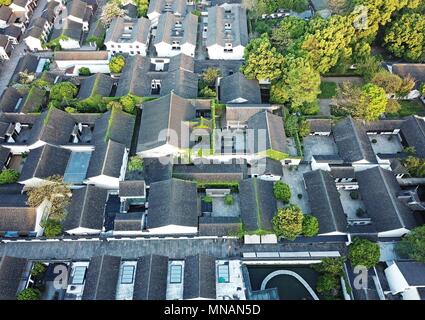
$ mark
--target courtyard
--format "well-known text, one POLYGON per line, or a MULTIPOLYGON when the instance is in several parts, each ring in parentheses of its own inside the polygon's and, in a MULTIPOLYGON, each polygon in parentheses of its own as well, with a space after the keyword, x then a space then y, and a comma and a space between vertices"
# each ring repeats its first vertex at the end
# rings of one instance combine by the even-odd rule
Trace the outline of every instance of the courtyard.
POLYGON ((370 141, 373 149, 376 154, 395 154, 403 151, 403 147, 400 141, 398 134, 384 135, 375 134, 373 135, 368 135, 370 141))
POLYGON ((308 195, 307 195, 303 179, 303 174, 306 172, 311 171, 310 166, 305 164, 302 164, 298 166, 283 166, 283 182, 288 184, 290 187, 292 195, 290 201, 290 203, 294 204, 300 207, 302 211, 306 214, 312 213, 309 204, 308 195))
POLYGON ((337 155, 337 147, 332 137, 333 136, 308 136, 303 139, 304 151, 304 161, 310 161, 313 155, 337 155))

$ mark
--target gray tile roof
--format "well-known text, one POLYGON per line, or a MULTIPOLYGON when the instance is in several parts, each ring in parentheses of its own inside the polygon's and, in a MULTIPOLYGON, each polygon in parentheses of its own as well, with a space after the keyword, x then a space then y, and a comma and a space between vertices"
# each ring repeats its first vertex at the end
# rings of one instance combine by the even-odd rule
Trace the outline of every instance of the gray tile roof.
POLYGON ((18 232, 21 234, 26 234, 35 230, 36 218, 37 215, 36 208, 28 207, 26 203, 27 199, 26 194, 8 194, 7 196, 1 195, 0 198, 0 232, 13 231, 18 232))
POLYGON ((71 202, 69 206, 65 220, 63 223, 63 228, 65 231, 77 228, 85 228, 98 230, 102 230, 103 225, 105 204, 107 200, 108 192, 106 189, 102 189, 91 185, 78 189, 73 190, 71 202))
POLYGON ((133 213, 117 213, 114 220, 114 230, 117 231, 141 231, 143 227, 142 224, 143 217, 143 213, 137 213, 131 212, 133 213))
POLYGON ((85 99, 94 96, 98 95, 102 97, 108 97, 110 96, 114 81, 110 76, 105 74, 97 73, 97 74, 84 78, 81 82, 80 88, 77 96, 79 100, 80 99, 85 99))
POLYGON ((2 20, 8 22, 11 15, 12 15, 12 11, 8 6, 4 6, 4 5, 0 7, 0 20, 2 20))
POLYGON ((405 77, 409 75, 413 77, 416 81, 416 89, 420 89, 421 84, 425 82, 425 64, 413 63, 396 63, 392 65, 392 72, 402 77, 405 77))
POLYGON ((116 96, 123 96, 130 94, 142 97, 155 97, 168 95, 172 92, 186 98, 196 98, 198 93, 198 76, 193 73, 194 58, 181 54, 180 57, 174 57, 170 59, 170 63, 167 70, 161 72, 151 71, 151 62, 149 58, 138 55, 126 58, 126 64, 121 74, 117 89, 116 96), (160 95, 152 94, 151 89, 152 80, 159 80, 161 83, 160 95))
POLYGON ((121 257, 106 255, 100 256, 92 257, 87 271, 82 300, 115 300, 116 294, 117 282, 119 277, 119 273, 121 261, 121 257))
POLYGON ((118 178, 120 177, 121 168, 123 164, 123 157, 125 152, 126 146, 113 140, 109 139, 106 143, 97 144, 94 151, 91 156, 88 168, 86 177, 89 178, 95 177, 101 175, 118 178))
POLYGON ((149 185, 155 182, 167 180, 171 179, 172 175, 172 162, 162 163, 160 158, 144 158, 144 178, 147 185, 149 185))
POLYGON ((199 218, 199 236, 224 236, 235 235, 240 229, 242 224, 242 220, 238 217, 205 217, 203 216, 199 218))
POLYGON ((92 10, 86 3, 80 0, 73 0, 67 3, 67 11, 69 16, 74 16, 74 17, 82 19, 83 21, 87 21, 89 20, 85 20, 87 12, 92 10))
POLYGON ((339 193, 337 190, 334 180, 329 173, 322 170, 318 170, 305 173, 303 175, 309 200, 311 210, 311 214, 317 218, 319 223, 319 233, 343 232, 347 232, 347 218, 341 203, 339 193))
POLYGON ((335 124, 333 128, 333 134, 338 150, 339 154, 343 160, 350 163, 358 161, 365 160, 371 163, 377 163, 377 160, 369 139, 363 125, 360 121, 355 120, 351 117, 348 117, 335 124))
POLYGON ((41 17, 45 19, 51 23, 53 23, 57 15, 56 8, 59 4, 59 3, 55 1, 52 1, 48 2, 43 10, 41 17))
POLYGON ((257 80, 248 80, 241 72, 237 72, 233 74, 225 77, 220 80, 220 101, 223 103, 230 103, 235 100, 241 98, 247 100, 246 103, 257 104, 261 104, 261 93, 259 84, 257 80))
POLYGON ((6 35, 9 37, 16 38, 18 41, 22 34, 22 32, 21 28, 14 25, 9 25, 9 26, 2 30, 4 35, 6 35))
POLYGON ((138 258, 136 273, 133 295, 133 300, 165 300, 166 298, 168 267, 168 257, 153 254, 138 258))
POLYGON ((122 17, 118 17, 113 20, 110 25, 106 33, 104 43, 110 42, 126 42, 124 43, 138 42, 147 44, 147 40, 149 39, 150 31, 150 21, 144 17, 137 19, 127 19, 122 17), (124 33, 131 35, 130 36, 122 37, 124 33), (131 33, 126 31, 130 29, 131 27, 131 33))
POLYGON ((236 103, 226 104, 226 108, 225 121, 238 121, 241 123, 245 123, 254 115, 259 112, 266 110, 271 110, 275 109, 269 104, 254 104, 242 103, 244 104, 236 103))
POLYGON ((199 298, 210 299, 216 299, 216 270, 215 257, 202 254, 196 255, 185 257, 184 274, 184 280, 183 299, 195 299, 199 298))
POLYGON ((425 120, 421 118, 415 116, 411 116, 401 125, 401 132, 403 137, 406 141, 409 146, 415 147, 416 155, 420 157, 425 158, 425 120))
POLYGON ((0 261, 0 300, 15 300, 18 292, 17 292, 20 284, 23 279, 24 274, 27 263, 27 260, 23 258, 19 258, 8 256, 3 256, 0 261))
POLYGON ((277 210, 276 201, 273 194, 273 182, 261 180, 256 178, 252 178, 241 181, 239 188, 240 207, 241 211, 241 218, 247 231, 254 231, 258 229, 267 230, 272 230, 272 225, 271 221, 277 210))
POLYGON ((24 181, 33 178, 45 179, 53 175, 58 175, 63 176, 65 172, 71 153, 71 150, 46 144, 38 148, 32 149, 26 159, 22 169, 19 181, 24 181))
POLYGON ((11 153, 11 150, 8 148, 7 148, 0 146, 0 170, 2 170, 11 153))
POLYGON ((173 41, 180 41, 180 45, 187 43, 191 44, 196 45, 197 39, 197 27, 198 17, 190 13, 183 20, 168 12, 161 15, 159 19, 158 26, 154 42, 154 45, 161 43, 166 43, 171 45, 173 41), (175 27, 176 22, 182 22, 182 28, 176 30, 175 27))
POLYGON ((196 115, 195 108, 190 100, 185 99, 173 93, 153 101, 147 102, 143 105, 143 109, 138 140, 137 152, 142 152, 167 143, 174 144, 168 137, 163 136, 161 140, 159 140, 160 131, 164 133, 164 130, 168 130, 177 134, 179 138, 179 147, 181 143, 182 138, 183 140, 181 127, 183 122, 194 119, 196 115))
POLYGON ((144 197, 145 195, 145 190, 146 186, 144 180, 128 180, 124 181, 120 181, 119 184, 119 196, 122 197, 144 197))
POLYGON ((412 211, 399 200, 397 196, 401 189, 394 175, 391 171, 386 170, 379 167, 375 167, 370 169, 364 170, 356 173, 356 178, 358 181, 360 194, 365 205, 368 216, 370 216, 378 232, 388 231, 403 228, 410 229, 416 226, 415 218, 412 211))
POLYGON ((310 128, 310 132, 331 132, 332 126, 332 121, 329 119, 307 119, 307 121, 309 124, 310 128))
POLYGON ((104 60, 108 60, 109 54, 107 51, 89 51, 79 50, 77 51, 55 51, 53 55, 54 60, 104 60))
POLYGON ((408 261, 396 261, 395 263, 400 270, 407 282, 410 286, 425 286, 425 264, 420 262, 408 261))
POLYGON ((232 43, 234 47, 241 45, 246 46, 249 40, 248 33, 246 9, 241 6, 235 6, 231 8, 231 13, 226 13, 226 9, 223 7, 216 6, 214 7, 208 8, 208 20, 207 43, 207 47, 217 44, 223 47, 228 42, 232 43), (225 23, 231 23, 231 31, 226 33, 225 29, 225 23))
POLYGON ((137 6, 131 3, 129 3, 125 5, 122 7, 126 12, 126 15, 130 18, 138 18, 138 10, 137 6))
POLYGON ((5 112, 19 112, 22 101, 23 95, 19 93, 16 89, 12 87, 7 87, 3 92, 0 99, 0 111, 5 112))
POLYGON ((160 13, 164 13, 165 8, 165 4, 167 3, 171 4, 171 12, 176 13, 180 13, 181 15, 185 15, 186 11, 187 4, 187 0, 153 0, 149 1, 149 6, 147 14, 150 14, 154 12, 160 13))
POLYGON ((40 58, 34 55, 30 54, 27 54, 21 58, 20 59, 13 73, 13 75, 9 83, 18 82, 19 78, 19 73, 22 72, 35 73, 37 69, 40 58))
POLYGON ((246 178, 247 172, 247 166, 245 162, 240 164, 235 161, 231 163, 209 163, 201 164, 203 163, 186 165, 184 164, 177 164, 173 166, 173 177, 186 180, 218 181, 238 181, 242 180, 246 178))
POLYGON ((172 225, 191 227, 197 227, 199 213, 197 199, 197 188, 196 183, 192 182, 174 179, 157 182, 150 184, 149 203, 149 208, 147 220, 147 225, 148 229, 172 225))
POLYGON ((263 158, 258 161, 255 161, 251 162, 251 166, 248 172, 249 172, 250 175, 258 174, 256 175, 270 175, 281 176, 283 175, 283 171, 282 164, 280 161, 269 158, 263 158))
MULTIPOLYGON (((282 118, 267 111, 261 111, 252 116, 247 122, 248 129, 253 129, 255 137, 254 142, 254 150, 249 150, 255 153, 265 151, 270 149, 284 153, 288 152, 286 141, 286 137, 282 118), (264 136, 265 140, 261 140, 264 136)), ((247 148, 250 148, 249 143, 247 148)))

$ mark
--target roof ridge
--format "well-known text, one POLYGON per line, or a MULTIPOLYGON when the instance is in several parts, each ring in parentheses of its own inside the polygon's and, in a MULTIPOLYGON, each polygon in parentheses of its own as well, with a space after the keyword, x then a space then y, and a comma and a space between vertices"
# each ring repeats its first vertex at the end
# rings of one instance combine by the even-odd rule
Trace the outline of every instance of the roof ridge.
POLYGON ((333 223, 335 228, 338 228, 337 222, 335 219, 335 213, 331 204, 331 200, 329 196, 329 191, 324 177, 324 173, 323 170, 319 170, 320 174, 320 177, 322 182, 325 187, 326 192, 325 194, 327 201, 329 205, 329 210, 330 208, 333 223))
POLYGON ((83 217, 83 213, 86 202, 88 195, 88 193, 90 185, 87 185, 84 196, 82 207, 81 213, 82 213, 79 220, 79 226, 80 228, 82 223, 83 217))
POLYGON ((102 255, 101 258, 101 262, 99 270, 99 272, 98 276, 96 280, 95 291, 94 296, 95 294, 95 300, 97 299, 97 295, 98 289, 100 283, 100 279, 102 268, 103 268, 104 260, 105 255, 102 255))

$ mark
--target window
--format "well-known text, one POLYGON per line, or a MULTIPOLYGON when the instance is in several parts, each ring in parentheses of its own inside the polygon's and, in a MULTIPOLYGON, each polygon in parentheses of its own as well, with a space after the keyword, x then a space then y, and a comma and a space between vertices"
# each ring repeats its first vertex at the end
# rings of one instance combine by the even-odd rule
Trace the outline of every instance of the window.
POLYGON ((225 23, 225 30, 231 30, 231 23, 225 23))
POLYGON ((133 284, 134 272, 135 267, 133 266, 123 266, 122 271, 121 280, 121 284, 133 284))
POLYGON ((230 281, 229 272, 229 266, 228 264, 224 264, 222 265, 218 265, 218 282, 221 283, 227 283, 230 281))
POLYGON ((171 265, 170 270, 170 283, 181 283, 182 281, 182 266, 180 265, 171 265))
POLYGON ((180 41, 173 41, 172 44, 172 50, 180 50, 180 41))
POLYGON ((71 283, 74 284, 83 284, 84 282, 86 271, 86 267, 84 266, 77 266, 79 267, 75 267, 73 274, 71 283))
POLYGON ((111 44, 111 48, 114 48, 114 46, 115 45, 111 44))
POLYGON ((225 43, 224 52, 233 52, 233 50, 232 43, 225 43))

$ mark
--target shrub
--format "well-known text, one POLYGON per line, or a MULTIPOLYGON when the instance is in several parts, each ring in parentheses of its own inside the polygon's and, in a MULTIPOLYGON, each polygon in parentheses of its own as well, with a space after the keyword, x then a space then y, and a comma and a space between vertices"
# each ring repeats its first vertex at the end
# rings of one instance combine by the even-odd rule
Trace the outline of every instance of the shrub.
POLYGON ((38 277, 46 272, 47 268, 46 265, 39 261, 34 263, 31 271, 31 275, 34 277, 38 277))
POLYGON ((353 200, 358 200, 359 198, 359 192, 356 190, 352 191, 350 193, 350 198, 353 200))
POLYGON ((1 171, 0 176, 0 184, 9 184, 17 182, 19 178, 20 174, 16 170, 12 169, 5 169, 1 171))
POLYGON ((298 199, 302 199, 303 195, 301 194, 299 194, 297 195, 298 199))
POLYGON ((301 107, 300 111, 305 115, 315 115, 319 113, 320 111, 320 107, 318 101, 313 101, 315 102, 306 103, 301 107))
POLYGON ((374 266, 379 262, 380 254, 380 249, 378 244, 370 241, 366 239, 355 238, 352 244, 348 248, 348 257, 351 262, 352 266, 363 266, 369 269, 374 266))
POLYGON ((77 113, 77 109, 73 107, 66 107, 65 110, 65 112, 70 113, 77 113))
POLYGON ((112 57, 109 63, 109 66, 111 73, 121 73, 121 72, 125 65, 125 59, 123 56, 120 55, 112 57))
POLYGON ((79 71, 79 75, 82 76, 89 76, 91 73, 89 68, 85 67, 81 67, 78 71, 79 71))
POLYGON ((216 91, 207 86, 205 86, 205 87, 201 89, 199 93, 200 97, 213 98, 217 97, 216 96, 216 91))
POLYGON ((135 114, 136 108, 136 103, 134 99, 130 96, 122 96, 119 101, 122 106, 123 111, 124 111, 130 114, 135 114))
POLYGON ((42 226, 44 229, 44 235, 47 237, 55 237, 60 235, 62 231, 62 227, 60 222, 57 220, 48 218, 42 225, 42 226))
POLYGON ((376 145, 377 141, 376 139, 372 139, 371 141, 374 145, 375 143, 376 145))
POLYGON ((278 200, 280 200, 287 204, 289 201, 291 197, 291 191, 289 185, 286 184, 280 181, 278 181, 274 183, 273 189, 274 197, 278 200))
POLYGON ((341 257, 333 258, 327 257, 322 260, 321 263, 312 265, 315 271, 322 273, 329 273, 335 276, 339 277, 343 275, 343 266, 345 261, 345 257, 341 257))
POLYGON ((143 164, 143 160, 141 157, 137 156, 132 156, 129 161, 128 164, 128 170, 129 172, 140 171, 142 170, 144 166, 143 164))
POLYGON ((208 203, 212 203, 213 200, 211 196, 205 196, 202 198, 203 202, 208 203))
POLYGON ((39 290, 32 288, 27 288, 23 290, 17 295, 17 300, 40 300, 41 294, 39 290))
POLYGON ((303 225, 302 227, 303 219, 303 214, 301 210, 298 206, 294 205, 287 206, 289 207, 279 209, 276 215, 272 218, 273 229, 277 236, 282 237, 289 240, 295 240, 297 236, 301 234, 303 230, 303 225))
POLYGON ((232 205, 234 202, 234 197, 230 194, 229 194, 225 196, 224 199, 224 203, 227 205, 232 205))
POLYGON ((356 211, 356 212, 357 217, 361 217, 360 218, 364 216, 365 212, 362 208, 358 208, 356 211))
POLYGON ((312 237, 317 235, 319 231, 319 226, 317 218, 311 215, 304 215, 302 225, 302 234, 306 237, 312 237))
POLYGON ((339 278, 329 273, 325 273, 321 275, 320 275, 317 282, 316 288, 319 293, 326 295, 336 296, 340 287, 340 283, 339 278))
POLYGON ((402 239, 396 246, 396 251, 401 255, 406 256, 409 258, 419 262, 425 263, 425 225, 418 227, 414 228, 411 232, 404 237, 402 239))

